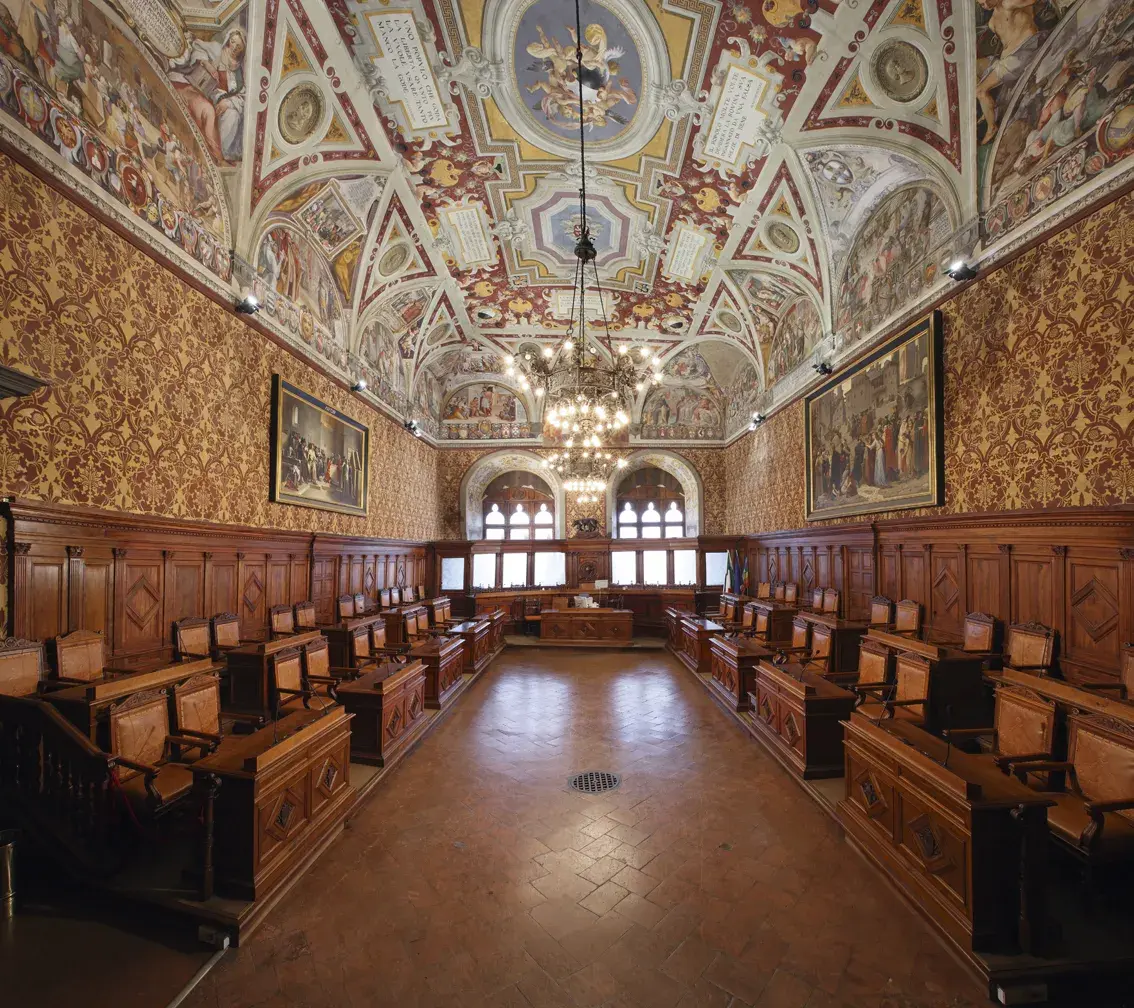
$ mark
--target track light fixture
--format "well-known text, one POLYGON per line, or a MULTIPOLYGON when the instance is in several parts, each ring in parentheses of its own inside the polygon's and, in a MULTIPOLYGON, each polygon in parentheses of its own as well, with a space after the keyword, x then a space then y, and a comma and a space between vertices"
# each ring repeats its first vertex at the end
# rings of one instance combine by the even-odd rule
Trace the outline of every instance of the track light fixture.
POLYGON ((764 423, 766 419, 760 412, 754 412, 752 415, 752 419, 749 425, 748 429, 753 432, 759 426, 764 423))
POLYGON ((253 295, 249 294, 236 303, 235 308, 237 313, 252 315, 260 310, 261 304, 258 299, 253 295))
POLYGON ((826 376, 832 374, 834 369, 830 363, 826 362, 820 362, 812 365, 813 369, 821 376, 826 376))
POLYGON ((961 282, 971 280, 977 276, 978 270, 975 266, 971 265, 963 258, 958 258, 947 267, 946 272, 954 281, 961 282))
POLYGON ((407 420, 404 423, 404 428, 415 436, 419 438, 423 436, 423 432, 415 420, 407 420))
POLYGON ((355 392, 360 392, 365 391, 368 387, 368 382, 364 379, 359 379, 351 386, 351 390, 355 392))

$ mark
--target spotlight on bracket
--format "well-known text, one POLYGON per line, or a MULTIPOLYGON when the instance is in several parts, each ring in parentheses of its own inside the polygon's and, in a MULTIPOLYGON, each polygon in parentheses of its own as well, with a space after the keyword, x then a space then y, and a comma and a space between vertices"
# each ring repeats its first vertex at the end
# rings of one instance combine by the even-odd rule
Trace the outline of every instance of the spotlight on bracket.
POLYGON ((358 379, 351 387, 352 391, 357 392, 365 391, 368 387, 368 382, 364 379, 358 379))
POLYGON ((766 419, 760 412, 754 412, 752 415, 752 419, 749 425, 748 429, 753 432, 759 426, 764 423, 766 419))
POLYGON ((404 422, 404 428, 415 436, 419 438, 423 436, 423 432, 416 422, 412 420, 408 420, 404 422))
POLYGON ((236 303, 235 308, 237 313, 252 315, 260 310, 261 304, 258 299, 253 295, 249 294, 236 303))
POLYGON ((820 362, 812 365, 813 369, 821 376, 826 376, 832 374, 834 369, 830 363, 826 362, 820 362))
POLYGON ((975 278, 978 274, 978 270, 975 266, 971 265, 963 258, 957 258, 947 267, 946 272, 954 281, 961 282, 967 281, 975 278))

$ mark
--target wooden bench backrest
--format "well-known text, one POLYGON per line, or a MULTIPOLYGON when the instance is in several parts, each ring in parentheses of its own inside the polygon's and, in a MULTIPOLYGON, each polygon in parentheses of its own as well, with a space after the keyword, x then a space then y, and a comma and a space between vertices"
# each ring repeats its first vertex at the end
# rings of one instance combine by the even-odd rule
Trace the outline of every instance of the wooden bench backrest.
POLYGON ((57 675, 62 678, 85 682, 90 682, 103 678, 105 662, 104 638, 101 633, 81 629, 55 638, 54 643, 57 675))
POLYGON ((386 647, 387 635, 387 629, 384 621, 372 623, 370 630, 370 640, 374 648, 386 647))
POLYGON ((1050 752, 1055 729, 1056 705, 1033 691, 1022 687, 1001 685, 996 690, 995 726, 997 733, 997 751, 1002 755, 1046 753, 1050 752))
POLYGON ((863 683, 874 682, 883 682, 887 680, 889 667, 890 649, 882 644, 864 639, 860 645, 858 672, 859 681, 863 683))
MULTIPOLYGON (((278 652, 271 657, 271 665, 273 673, 273 681, 276 689, 301 690, 303 682, 302 675, 302 656, 301 649, 297 649, 278 652)), ((286 695, 280 698, 281 706, 295 698, 290 696, 286 695)))
POLYGON ((211 652, 210 641, 210 625, 208 619, 193 617, 174 622, 174 643, 178 657, 195 656, 209 656, 211 652))
POLYGON ((330 676, 329 651, 329 645, 325 638, 308 642, 304 650, 304 658, 306 665, 306 675, 311 676, 330 676))
POLYGON ((795 603, 798 599, 798 585, 794 582, 789 582, 784 584, 784 591, 783 600, 788 603, 795 603))
POLYGON ((345 594, 338 597, 336 601, 336 607, 339 621, 356 616, 354 597, 348 594, 345 594))
POLYGON ((229 613, 217 614, 212 618, 213 638, 215 644, 219 647, 235 647, 240 645, 240 634, 239 619, 235 614, 229 613))
POLYGON ((1054 645, 1054 630, 1037 623, 1012 624, 1008 629, 1005 651, 1005 663, 1011 667, 1047 666, 1051 664, 1054 645))
MULTIPOLYGON (((169 724, 167 692, 163 689, 136 693, 110 708, 108 716, 110 733, 111 753, 130 760, 153 765, 161 762, 165 754, 166 740, 169 734, 169 724)), ((124 779, 134 776, 137 772, 121 766, 118 773, 124 779)))
POLYGON ((379 593, 379 606, 383 609, 387 609, 391 607, 391 591, 388 589, 381 589, 379 593))
POLYGON ((221 734, 220 704, 220 685, 218 677, 212 674, 201 674, 175 686, 173 692, 175 722, 178 732, 192 731, 215 735, 221 734))
POLYGON ((314 629, 316 626, 316 609, 313 601, 304 601, 295 604, 294 609, 295 621, 295 625, 298 630, 314 629))
POLYGON ((271 629, 274 633, 285 634, 291 634, 295 632, 295 622, 294 613, 291 607, 286 605, 272 606, 269 611, 270 617, 271 629))
MULTIPOLYGON (((1075 779, 1082 796, 1091 801, 1101 801, 1130 799, 1134 794, 1134 725, 1103 715, 1072 714, 1068 716, 1068 760, 1075 765, 1075 779)), ((1134 823, 1134 810, 1125 810, 1117 813, 1134 823)))
POLYGON ((757 587, 756 598, 762 600, 771 598, 771 586, 770 582, 758 582, 757 587))
POLYGON ((44 648, 42 642, 25 640, 18 638, 8 638, 0 642, 0 694, 11 696, 27 696, 37 693, 38 686, 44 675, 44 648))
POLYGON ((995 649, 996 621, 992 616, 981 612, 972 612, 966 614, 964 623, 963 650, 988 652, 995 649))
MULTIPOLYGON (((895 700, 916 700, 928 697, 930 682, 930 666, 927 660, 922 656, 906 652, 897 656, 895 665, 896 679, 895 700)), ((925 704, 917 704, 903 709, 913 718, 922 719, 926 718, 925 704)))
POLYGON ((870 610, 870 624, 874 626, 891 624, 892 619, 893 604, 891 599, 881 596, 877 596, 871 599, 870 610))
POLYGON ((896 604, 895 611, 894 628, 896 632, 916 634, 920 630, 921 620, 921 604, 909 599, 900 601, 896 604))
POLYGON ((810 635, 810 625, 807 621, 800 619, 793 620, 791 644, 792 648, 802 648, 808 646, 810 635))

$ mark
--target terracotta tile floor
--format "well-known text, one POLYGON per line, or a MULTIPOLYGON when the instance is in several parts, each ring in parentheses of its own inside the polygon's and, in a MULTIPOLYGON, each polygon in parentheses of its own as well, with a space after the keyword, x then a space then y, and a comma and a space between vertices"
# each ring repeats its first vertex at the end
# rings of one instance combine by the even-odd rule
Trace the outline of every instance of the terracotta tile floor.
POLYGON ((832 1006, 911 1008, 989 1004, 922 922, 843 841, 836 826, 763 750, 716 708, 693 678, 667 655, 506 651, 445 722, 378 790, 345 834, 243 947, 226 957, 185 1004, 189 1008, 244 1006, 551 1006, 828 1008, 832 1006), (624 775, 620 790, 593 798, 567 790, 566 777, 583 769, 610 769, 624 775))

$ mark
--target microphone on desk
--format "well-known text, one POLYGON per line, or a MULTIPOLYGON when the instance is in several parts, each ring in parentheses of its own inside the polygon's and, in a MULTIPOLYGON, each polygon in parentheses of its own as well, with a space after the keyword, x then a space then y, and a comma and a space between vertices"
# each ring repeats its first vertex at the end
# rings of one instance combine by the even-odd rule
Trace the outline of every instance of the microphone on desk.
POLYGON ((952 711, 952 705, 947 704, 944 710, 945 732, 947 745, 943 765, 944 769, 948 769, 949 762, 952 746, 951 733, 952 711))

